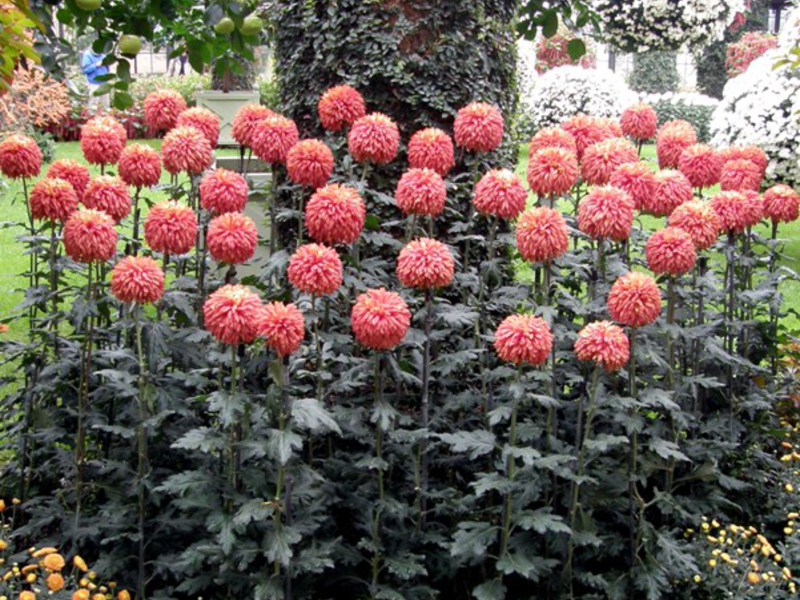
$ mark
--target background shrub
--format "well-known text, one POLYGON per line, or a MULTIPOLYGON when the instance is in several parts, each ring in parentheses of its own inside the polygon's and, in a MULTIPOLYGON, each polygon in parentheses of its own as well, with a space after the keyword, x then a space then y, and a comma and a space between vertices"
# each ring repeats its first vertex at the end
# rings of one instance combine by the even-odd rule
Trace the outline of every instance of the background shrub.
POLYGON ((700 140, 706 142, 710 140, 710 125, 712 114, 719 103, 717 99, 697 93, 676 93, 663 94, 643 95, 643 101, 653 106, 658 116, 659 126, 668 121, 676 119, 682 119, 694 125, 700 140))
POLYGON ((181 94, 190 106, 195 106, 195 94, 199 91, 211 89, 211 77, 207 74, 198 74, 191 71, 183 76, 171 76, 166 74, 146 75, 139 76, 130 86, 130 93, 134 100, 135 106, 140 106, 146 96, 153 91, 161 88, 174 90, 181 94))
POLYGON ((675 52, 659 51, 639 53, 634 55, 633 68, 628 77, 628 85, 635 91, 647 93, 664 93, 677 91, 680 82, 680 78, 677 69, 677 56, 675 52))

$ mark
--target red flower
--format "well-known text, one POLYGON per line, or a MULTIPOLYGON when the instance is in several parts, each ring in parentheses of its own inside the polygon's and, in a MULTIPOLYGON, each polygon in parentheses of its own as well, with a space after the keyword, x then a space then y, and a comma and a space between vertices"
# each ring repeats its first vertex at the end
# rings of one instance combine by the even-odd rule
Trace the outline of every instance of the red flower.
POLYGON ((128 187, 119 177, 101 175, 88 183, 83 199, 83 203, 86 208, 98 210, 105 212, 117 223, 121 222, 131 211, 131 200, 128 187))
POLYGON ((604 185, 608 183, 613 173, 620 166, 627 163, 634 163, 639 160, 636 149, 629 141, 622 138, 611 138, 587 147, 584 152, 581 162, 581 173, 585 182, 594 185, 604 185))
POLYGON ((41 151, 35 141, 28 136, 13 134, 3 140, 0 144, 0 171, 7 177, 13 179, 37 177, 40 171, 43 157, 41 151))
POLYGON ((745 227, 753 227, 759 224, 763 217, 763 204, 760 196, 757 192, 750 190, 746 190, 742 192, 745 197, 745 227))
POLYGON ((580 331, 574 347, 577 358, 582 361, 592 362, 610 372, 621 370, 628 362, 630 357, 630 346, 629 339, 621 328, 609 321, 599 321, 588 324, 580 331))
POLYGON ((642 210, 647 204, 651 202, 656 190, 656 178, 650 167, 643 161, 622 164, 617 168, 611 176, 609 183, 612 186, 623 190, 628 193, 631 197, 637 210, 642 210))
POLYGON ((147 216, 144 225, 144 233, 145 241, 152 250, 168 255, 179 255, 188 253, 195 246, 198 226, 196 214, 191 208, 180 204, 173 200, 152 206, 147 216))
POLYGON ((113 219, 104 212, 93 210, 82 209, 73 213, 66 221, 63 232, 63 240, 66 254, 73 260, 82 263, 104 262, 111 259, 115 253, 117 241, 117 234, 113 219))
POLYGON ((689 271, 694 267, 696 260, 696 253, 694 241, 688 232, 676 227, 666 227, 665 229, 652 233, 644 249, 649 269, 658 275, 665 274, 676 276, 681 275, 689 271))
POLYGON ((298 248, 290 259, 287 271, 289 282, 300 291, 315 296, 326 296, 334 293, 342 286, 343 276, 343 268, 341 260, 334 249, 318 244, 306 244, 298 248))
POLYGON ((538 151, 547 148, 553 147, 562 148, 573 153, 577 156, 577 147, 574 136, 561 128, 545 128, 540 130, 531 138, 528 148, 528 154, 530 158, 538 151))
POLYGON ((284 164, 289 151, 299 140, 299 135, 295 122, 280 115, 276 115, 254 122, 250 139, 250 146, 257 157, 269 164, 284 164))
POLYGON ((241 264, 253 257, 258 243, 258 233, 255 223, 248 217, 240 213, 225 213, 212 219, 209 224, 206 239, 207 246, 212 259, 218 262, 230 264, 241 264))
POLYGON ((490 152, 498 148, 502 144, 504 133, 504 123, 503 116, 497 108, 487 103, 473 102, 459 110, 456 116, 454 124, 455 145, 468 151, 479 152, 490 152))
POLYGON ((774 223, 782 222, 786 223, 794 221, 798 219, 798 213, 800 205, 800 195, 793 189, 787 185, 779 184, 770 188, 764 193, 763 204, 763 208, 764 216, 769 219, 774 223))
POLYGON ((569 243, 568 229, 565 221, 560 212, 548 207, 535 207, 524 212, 519 219, 516 226, 516 234, 517 246, 523 259, 531 263, 550 262, 558 258, 567 251, 569 243))
POLYGON ((735 234, 743 232, 746 228, 749 220, 749 213, 750 209, 747 198, 743 193, 737 192, 721 192, 712 198, 711 205, 719 220, 721 231, 735 234))
POLYGON ((71 184, 64 180, 47 178, 41 180, 33 186, 29 199, 31 215, 34 219, 63 223, 77 209, 79 200, 75 191, 71 184))
POLYGON ((562 129, 571 134, 575 141, 577 150, 577 156, 580 161, 586 148, 596 143, 615 137, 606 124, 598 119, 583 114, 579 114, 570 118, 562 124, 562 129))
POLYGON ((760 189, 763 178, 760 168, 754 163, 746 159, 737 159, 724 162, 721 172, 720 181, 720 186, 723 191, 740 191, 751 190, 756 192, 760 189))
POLYGON ((206 299, 203 309, 205 326, 215 339, 226 345, 250 344, 257 336, 259 323, 263 316, 263 308, 259 297, 248 288, 241 285, 224 285, 206 299))
POLYGON ((176 127, 194 127, 202 132, 211 144, 212 148, 216 146, 218 141, 220 130, 220 118, 207 108, 199 107, 193 107, 187 109, 180 113, 176 123, 176 127))
POLYGON ((70 183, 75 191, 79 201, 81 200, 85 191, 86 187, 90 180, 90 175, 88 169, 84 166, 77 162, 69 159, 62 159, 53 162, 47 172, 47 178, 54 179, 61 179, 70 183))
POLYGON ((361 94, 352 87, 345 85, 340 85, 328 89, 321 97, 318 103, 318 112, 323 128, 334 133, 339 132, 351 125, 366 114, 365 102, 361 94))
POLYGON ((689 234, 698 250, 704 250, 710 247, 717 241, 721 225, 716 213, 710 203, 696 200, 681 204, 670 214, 667 222, 668 226, 682 229, 689 234))
POLYGON ((201 182, 199 188, 200 201, 202 208, 214 214, 221 214, 229 212, 243 212, 248 199, 249 191, 248 183, 241 174, 222 168, 217 168, 206 173, 201 182))
POLYGON ((655 174, 655 193, 644 202, 641 209, 644 213, 656 216, 667 216, 679 206, 692 200, 693 196, 691 182, 679 171, 666 169, 655 174))
POLYGON ((142 144, 132 144, 124 149, 118 163, 119 177, 127 184, 135 187, 148 188, 158 184, 161 176, 161 160, 155 149, 142 144))
POLYGON ((619 323, 633 328, 640 327, 653 323, 661 312, 661 296, 659 288, 653 278, 643 273, 637 272, 631 272, 615 280, 609 293, 608 300, 608 306, 610 317, 619 323))
POLYGON ((379 113, 372 113, 358 119, 352 126, 347 136, 349 152, 355 161, 361 163, 374 163, 378 165, 385 165, 392 161, 397 155, 399 147, 400 135, 396 124, 386 115, 379 113))
POLYGON ((258 331, 258 337, 263 337, 269 347, 282 357, 288 356, 297 351, 302 343, 305 333, 305 326, 303 314, 294 304, 285 304, 281 302, 272 302, 263 306, 257 327, 258 331))
POLYGON ((694 144, 684 149, 679 158, 679 169, 687 178, 694 188, 707 188, 719 183, 723 164, 721 156, 710 146, 703 144, 694 144))
POLYGON ((552 351, 553 336, 549 327, 543 319, 530 315, 516 314, 507 317, 502 321, 495 333, 494 348, 500 359, 517 365, 528 364, 532 366, 540 366, 546 363, 552 351))
POLYGON ((434 217, 440 215, 444 210, 446 199, 446 187, 443 179, 434 170, 413 168, 403 174, 398 182, 395 194, 395 202, 404 214, 428 215, 434 217))
POLYGON ((213 150, 211 144, 201 131, 193 127, 178 127, 168 132, 165 136, 162 143, 162 155, 164 167, 168 172, 174 175, 183 172, 193 175, 198 175, 210 167, 213 161, 213 150))
POLYGON ((422 238, 407 244, 400 252, 397 264, 397 273, 400 283, 407 287, 422 289, 438 288, 445 287, 451 284, 454 273, 454 258, 449 249, 441 242, 427 238, 422 238))
POLYGON ((116 264, 111 273, 110 284, 111 293, 122 303, 152 304, 156 302, 162 297, 164 290, 164 273, 154 259, 144 256, 126 256, 116 264))
POLYGON ((659 131, 656 139, 658 162, 660 169, 673 169, 678 168, 680 157, 684 149, 698 142, 696 132, 693 126, 687 122, 682 120, 673 120, 664 124, 659 131))
POLYGON ((530 157, 526 174, 531 191, 540 197, 559 196, 566 194, 579 179, 580 171, 576 156, 572 151, 557 147, 548 147, 536 152, 530 157))
POLYGON ((402 342, 410 325, 411 314, 404 300, 396 293, 380 288, 369 290, 358 296, 351 313, 351 325, 357 342, 366 348, 382 351, 392 349, 402 342))
POLYGON ((232 136, 241 146, 250 147, 252 140, 252 133, 257 122, 267 118, 276 116, 278 115, 268 108, 254 103, 250 103, 242 106, 237 112, 233 120, 231 131, 232 136))
POLYGON ((638 141, 644 141, 652 139, 656 136, 658 125, 658 119, 655 110, 649 105, 642 103, 638 103, 625 110, 621 116, 620 123, 624 135, 638 141))
POLYGON ((147 95, 143 102, 144 116, 145 123, 152 129, 158 131, 166 131, 172 129, 175 125, 180 114, 188 108, 185 100, 178 92, 167 89, 162 89, 153 92, 147 95))
POLYGON ((614 119, 606 117, 597 118, 598 122, 602 124, 606 129, 608 133, 608 138, 623 138, 624 136, 621 125, 614 119))
POLYGON ((618 242, 624 241, 630 236, 633 220, 634 202, 628 193, 620 189, 610 186, 594 187, 580 202, 578 209, 578 223, 579 229, 594 239, 608 239, 618 242))
POLYGON ((724 162, 735 160, 748 160, 756 165, 759 169, 762 176, 765 174, 768 164, 768 159, 764 151, 757 146, 752 145, 743 147, 735 146, 721 150, 720 153, 724 162))
POLYGON ((84 156, 89 163, 99 165, 116 164, 121 156, 127 141, 127 134, 124 126, 111 116, 97 116, 86 122, 81 129, 80 144, 84 156))
POLYGON ((315 139, 309 139, 298 142, 288 153, 286 161, 287 172, 290 179, 296 184, 313 189, 317 189, 327 183, 334 169, 334 157, 329 147, 324 143, 315 139))
POLYGON ((473 198, 473 204, 478 213, 506 219, 514 219, 524 210, 527 198, 527 192, 520 178, 514 173, 507 169, 498 169, 487 172, 476 185, 473 198))
POLYGON ((445 177, 455 164, 453 141, 447 133, 437 128, 426 128, 413 134, 408 144, 408 156, 410 168, 427 168, 436 171, 440 176, 445 177))
POLYGON ((366 215, 366 207, 360 195, 355 189, 337 184, 331 184, 317 190, 312 196, 306 205, 305 224, 311 237, 320 242, 328 244, 350 244, 355 242, 359 237, 364 226, 366 215))

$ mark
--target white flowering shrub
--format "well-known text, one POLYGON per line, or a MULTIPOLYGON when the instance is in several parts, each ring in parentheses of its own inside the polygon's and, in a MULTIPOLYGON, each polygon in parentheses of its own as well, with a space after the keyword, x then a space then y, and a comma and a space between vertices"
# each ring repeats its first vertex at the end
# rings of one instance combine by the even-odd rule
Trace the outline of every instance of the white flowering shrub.
POLYGON ((718 146, 737 145, 756 145, 763 149, 769 158, 767 176, 770 181, 779 181, 794 185, 800 184, 800 165, 796 154, 800 144, 800 127, 797 116, 800 109, 800 74, 784 67, 773 69, 779 51, 770 51, 752 63, 745 73, 729 80, 725 87, 722 100, 713 114, 711 122, 712 143, 718 146))
POLYGON ((679 119, 684 120, 692 124, 696 128, 700 141, 707 142, 710 138, 710 122, 714 111, 720 103, 718 99, 702 94, 694 92, 683 92, 675 93, 670 92, 661 94, 640 94, 641 101, 653 107, 657 114, 659 126, 668 121, 679 119))

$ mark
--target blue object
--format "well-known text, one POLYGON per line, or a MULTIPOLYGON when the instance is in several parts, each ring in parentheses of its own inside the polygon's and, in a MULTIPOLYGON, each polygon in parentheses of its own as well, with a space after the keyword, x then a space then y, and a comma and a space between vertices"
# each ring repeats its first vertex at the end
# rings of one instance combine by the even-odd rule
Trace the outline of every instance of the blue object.
POLYGON ((104 55, 98 54, 91 50, 86 50, 83 54, 81 60, 81 68, 86 77, 89 84, 94 85, 100 85, 104 82, 97 79, 103 77, 109 73, 108 67, 102 64, 104 55))

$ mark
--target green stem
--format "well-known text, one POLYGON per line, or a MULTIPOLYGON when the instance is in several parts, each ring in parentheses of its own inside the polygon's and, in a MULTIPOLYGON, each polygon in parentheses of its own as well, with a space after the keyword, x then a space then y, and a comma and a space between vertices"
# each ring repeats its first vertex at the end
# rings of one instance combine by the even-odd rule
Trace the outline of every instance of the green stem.
POLYGON ((147 472, 148 458, 146 427, 148 411, 146 391, 147 379, 147 372, 142 340, 142 325, 140 319, 141 307, 133 306, 132 310, 135 326, 136 350, 139 373, 138 378, 138 413, 137 436, 138 446, 137 451, 138 524, 138 557, 137 598, 141 600, 146 599, 146 558, 145 554, 146 544, 145 522, 146 514, 146 486, 145 481, 147 472))
POLYGON ((419 531, 424 527, 426 508, 426 498, 428 483, 429 459, 427 451, 427 438, 429 426, 430 369, 431 355, 431 335, 434 307, 434 289, 429 289, 425 291, 426 299, 426 312, 424 328, 425 340, 423 353, 422 376, 421 425, 426 437, 420 442, 419 451, 421 458, 421 474, 418 489, 418 505, 419 509, 418 526, 419 531))
MULTIPOLYGON (((379 584, 381 565, 381 517, 385 502, 385 490, 383 462, 383 431, 379 421, 377 422, 375 436, 375 453, 377 465, 377 473, 379 501, 374 510, 372 522, 373 553, 372 562, 372 579, 371 594, 374 599, 379 584)), ((383 372, 382 365, 383 357, 382 353, 377 353, 375 357, 375 407, 383 405, 383 372)))
MULTIPOLYGON (((508 551, 508 547, 511 533, 511 525, 513 506, 513 482, 515 478, 515 459, 512 452, 510 451, 506 461, 506 476, 509 481, 509 489, 505 494, 504 503, 502 533, 500 552, 500 558, 505 557, 508 551)), ((512 451, 516 447, 517 437, 517 429, 518 407, 515 401, 512 407, 509 438, 509 449, 512 451)))

